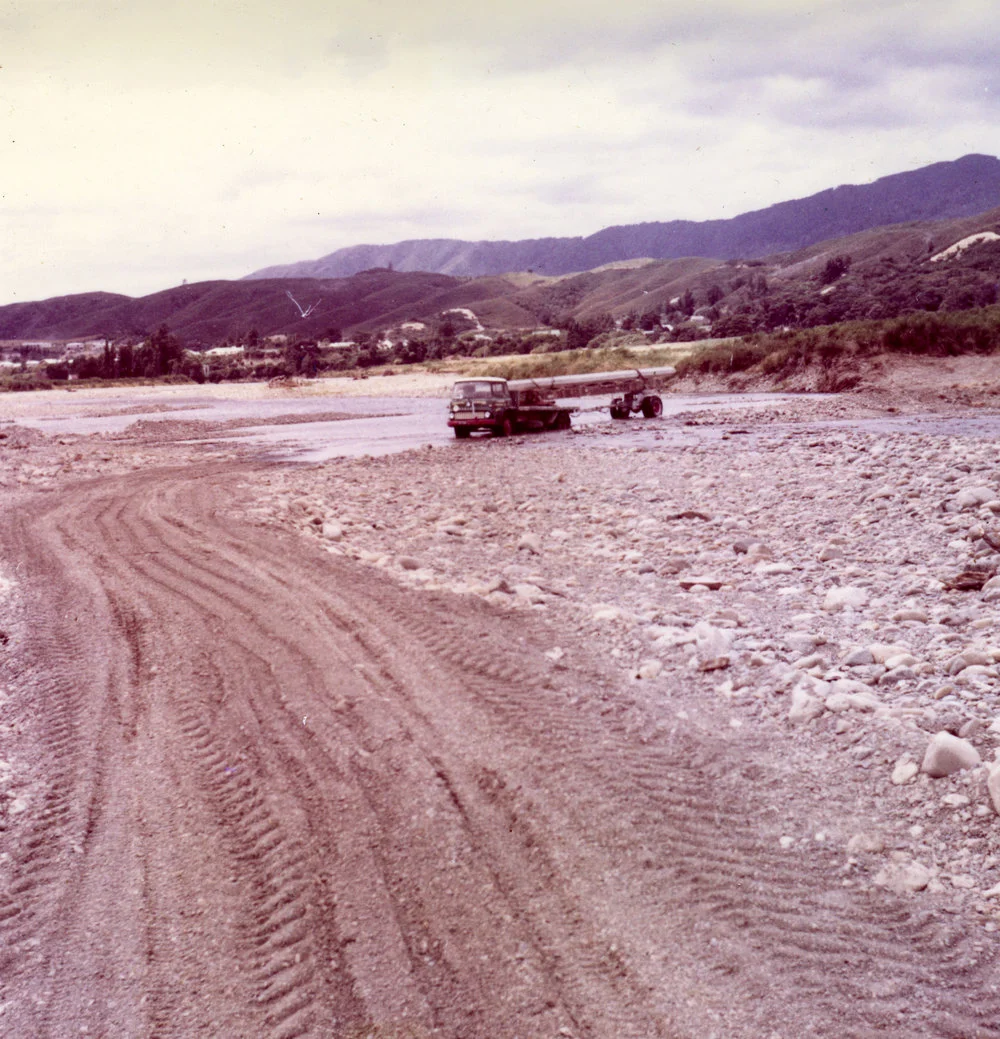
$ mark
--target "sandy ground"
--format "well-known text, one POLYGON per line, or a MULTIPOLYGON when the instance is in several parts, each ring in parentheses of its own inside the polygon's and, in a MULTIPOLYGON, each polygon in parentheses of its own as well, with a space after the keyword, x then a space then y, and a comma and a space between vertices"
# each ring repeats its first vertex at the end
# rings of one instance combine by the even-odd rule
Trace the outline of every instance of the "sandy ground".
MULTIPOLYGON (((190 446, 141 428, 134 437, 46 437, 8 420, 54 407, 41 395, 0 400, 0 1019, 10 1037, 135 1036, 761 1037, 1000 1037, 1000 779, 992 765, 1000 746, 999 505, 990 369, 963 363, 944 375, 922 365, 893 367, 866 393, 616 425, 304 466, 266 464, 232 441, 190 446)), ((172 387, 141 394, 168 408, 191 390, 172 387)), ((212 393, 315 393, 235 386, 212 393)), ((391 395, 417 393, 392 377, 391 395)))
MULTIPOLYGON (((844 394, 846 400, 865 400, 876 407, 922 413, 997 407, 997 400, 1000 393, 1000 367, 995 356, 966 355, 961 357, 933 358, 904 355, 888 356, 867 359, 864 369, 843 365, 837 370, 840 376, 852 375, 858 377, 859 383, 855 391, 844 394)), ((813 367, 778 381, 742 373, 734 376, 678 380, 673 384, 675 389, 684 392, 711 390, 749 391, 782 389, 794 391, 815 391, 823 385, 824 372, 813 367)))
POLYGON ((375 375, 368 378, 335 378, 268 383, 219 383, 135 386, 126 388, 93 386, 22 393, 0 394, 0 422, 21 417, 46 418, 64 414, 69 396, 75 405, 83 401, 92 402, 96 410, 126 396, 136 405, 148 402, 164 409, 183 406, 192 396, 220 400, 275 400, 326 397, 400 396, 405 397, 446 397, 455 375, 400 371, 387 376, 375 375))

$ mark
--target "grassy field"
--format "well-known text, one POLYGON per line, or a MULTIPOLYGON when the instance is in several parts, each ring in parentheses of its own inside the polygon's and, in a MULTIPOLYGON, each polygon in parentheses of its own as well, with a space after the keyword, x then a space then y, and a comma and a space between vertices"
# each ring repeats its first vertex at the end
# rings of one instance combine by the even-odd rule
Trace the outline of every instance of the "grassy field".
POLYGON ((458 358, 429 362, 418 367, 433 373, 451 373, 460 377, 492 376, 509 379, 535 378, 641 367, 675 366, 707 346, 720 346, 722 339, 692 343, 663 344, 631 346, 626 348, 594 349, 523 355, 510 355, 486 358, 458 358))

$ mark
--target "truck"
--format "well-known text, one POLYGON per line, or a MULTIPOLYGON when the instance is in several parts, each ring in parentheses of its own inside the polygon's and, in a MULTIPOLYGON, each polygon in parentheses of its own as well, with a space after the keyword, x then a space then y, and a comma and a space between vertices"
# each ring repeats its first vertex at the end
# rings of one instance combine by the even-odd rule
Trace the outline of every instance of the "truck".
POLYGON ((618 420, 627 419, 636 413, 648 418, 658 417, 662 412, 662 400, 657 392, 665 381, 675 374, 672 366, 511 380, 495 377, 480 377, 459 380, 453 385, 447 422, 458 438, 468 438, 474 430, 487 430, 499 437, 530 429, 566 430, 571 427, 571 415, 579 408, 558 403, 559 398, 614 394, 610 406, 611 417, 618 420))

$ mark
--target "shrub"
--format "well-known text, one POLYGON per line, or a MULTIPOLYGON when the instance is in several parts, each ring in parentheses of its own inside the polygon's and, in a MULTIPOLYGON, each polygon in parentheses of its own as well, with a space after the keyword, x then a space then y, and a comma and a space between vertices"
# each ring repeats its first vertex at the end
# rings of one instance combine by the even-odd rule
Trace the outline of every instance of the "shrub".
POLYGON ((754 342, 745 340, 732 343, 719 344, 700 351, 691 357, 678 362, 677 368, 680 375, 691 374, 695 372, 702 374, 720 373, 724 374, 745 371, 762 361, 766 355, 766 351, 754 342))
POLYGON ((829 258, 826 263, 820 275, 819 281, 823 285, 827 285, 839 279, 851 267, 852 259, 850 255, 838 255, 829 258))

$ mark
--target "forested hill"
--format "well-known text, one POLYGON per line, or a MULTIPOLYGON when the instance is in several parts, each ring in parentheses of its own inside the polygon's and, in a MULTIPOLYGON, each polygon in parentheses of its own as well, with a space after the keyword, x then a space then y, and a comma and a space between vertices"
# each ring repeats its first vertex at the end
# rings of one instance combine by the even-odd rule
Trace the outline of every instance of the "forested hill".
POLYGON ((471 278, 377 268, 339 279, 279 279, 206 282, 184 285, 137 299, 99 292, 0 306, 0 344, 93 338, 138 342, 163 325, 190 347, 219 345, 279 334, 313 341, 396 330, 397 337, 435 338, 451 328, 458 349, 462 331, 469 334, 469 349, 482 348, 481 332, 568 328, 573 324, 604 330, 614 323, 677 340, 827 325, 842 321, 893 317, 915 311, 954 311, 986 306, 1000 300, 1000 211, 1000 206, 971 217, 895 224, 832 239, 763 259, 724 261, 706 258, 626 261, 584 273, 559 276, 517 274, 471 278))
POLYGON ((801 249, 818 242, 882 226, 910 222, 967 217, 1000 206, 1000 160, 991 156, 971 154, 959 159, 885 177, 865 185, 845 185, 725 220, 653 222, 607 228, 587 237, 551 238, 511 241, 412 240, 389 245, 359 245, 341 249, 319 259, 263 269, 247 278, 341 278, 376 266, 400 271, 425 271, 468 277, 526 271, 549 275, 590 270, 611 262, 645 257, 660 258, 702 257, 711 259, 758 258, 801 249))

